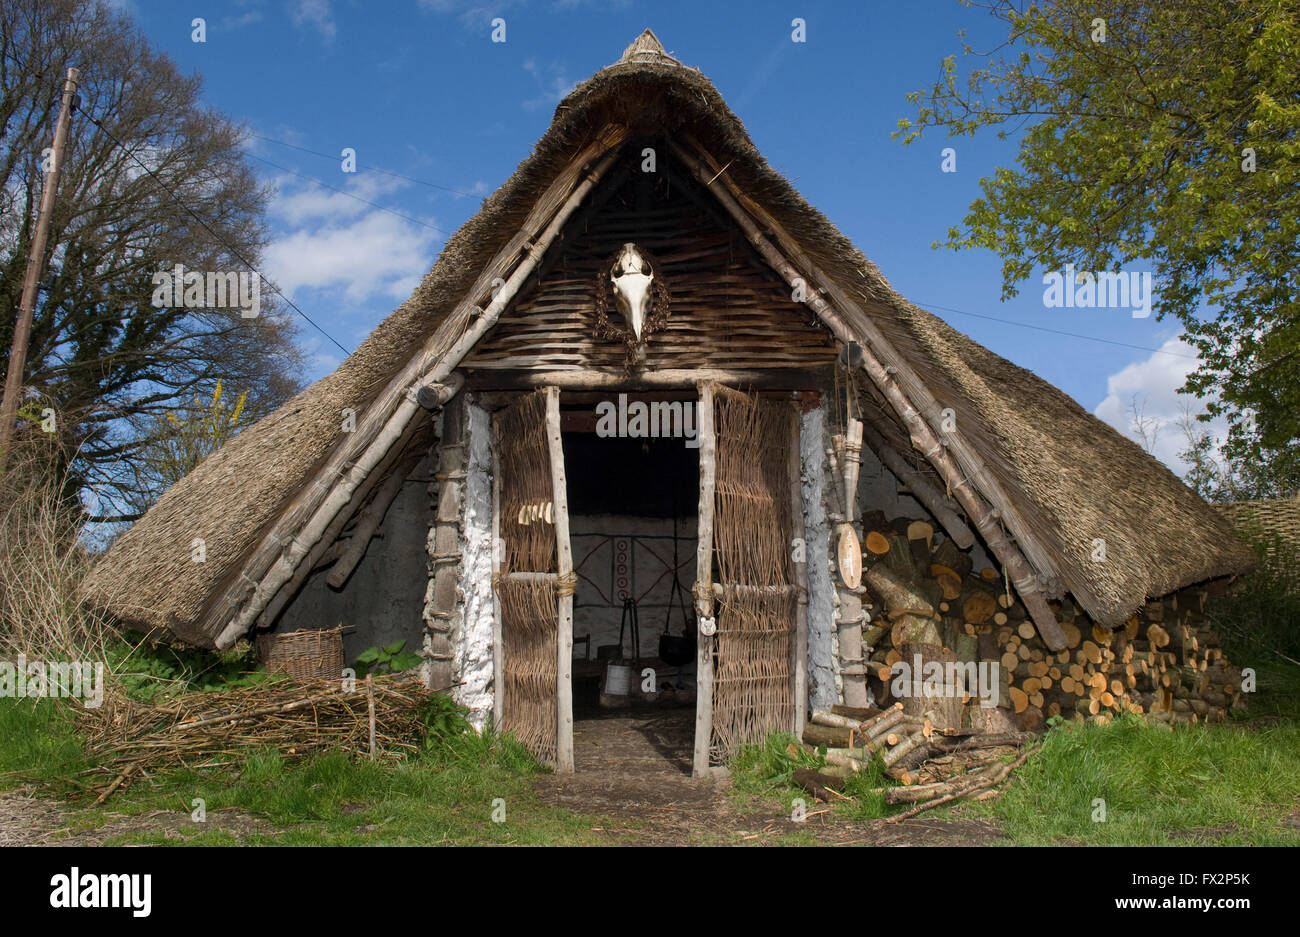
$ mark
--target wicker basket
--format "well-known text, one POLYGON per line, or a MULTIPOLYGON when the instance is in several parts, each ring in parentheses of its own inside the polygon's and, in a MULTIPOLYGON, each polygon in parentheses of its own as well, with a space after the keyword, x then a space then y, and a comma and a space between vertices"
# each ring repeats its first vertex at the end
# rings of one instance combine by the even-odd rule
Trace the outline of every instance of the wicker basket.
POLYGON ((340 626, 329 630, 303 630, 287 633, 267 633, 257 637, 256 644, 259 657, 264 662, 268 673, 285 674, 296 679, 341 679, 344 662, 342 630, 340 626))

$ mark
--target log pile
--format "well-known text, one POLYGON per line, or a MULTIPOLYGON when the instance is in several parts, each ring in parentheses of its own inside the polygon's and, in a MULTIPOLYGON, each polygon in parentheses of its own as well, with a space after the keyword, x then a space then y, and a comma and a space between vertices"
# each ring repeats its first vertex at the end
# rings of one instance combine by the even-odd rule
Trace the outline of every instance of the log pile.
MULTIPOLYGON (((801 768, 794 770, 791 780, 819 800, 848 799, 843 793, 847 779, 878 757, 888 776, 902 785, 873 788, 890 805, 908 804, 914 806, 884 822, 895 822, 958 799, 982 799, 998 795, 996 789, 1034 750, 1020 751, 1020 746, 1035 737, 1031 734, 973 735, 969 731, 939 728, 930 717, 908 716, 900 702, 881 710, 835 706, 829 711, 815 711, 802 736, 806 750, 815 751, 817 746, 825 746, 825 766, 819 769, 801 768)), ((800 754, 792 742, 789 755, 796 758, 800 754)))
POLYGON ((1240 670, 1227 661, 1202 612, 1213 585, 1185 589, 1149 603, 1126 623, 1113 629, 1096 625, 1069 597, 1049 604, 1066 636, 1067 647, 1055 653, 1043 642, 1025 608, 999 572, 991 567, 976 568, 971 556, 923 521, 885 518, 879 511, 864 515, 864 581, 871 620, 863 632, 864 651, 869 654, 869 683, 878 706, 892 704, 895 664, 938 661, 943 664, 997 663, 998 689, 996 710, 980 706, 975 690, 968 686, 945 686, 946 693, 933 698, 899 697, 909 718, 929 714, 939 727, 997 732, 1041 730, 1050 717, 1106 722, 1120 714, 1135 713, 1163 723, 1190 724, 1225 720, 1228 710, 1243 705, 1240 670))

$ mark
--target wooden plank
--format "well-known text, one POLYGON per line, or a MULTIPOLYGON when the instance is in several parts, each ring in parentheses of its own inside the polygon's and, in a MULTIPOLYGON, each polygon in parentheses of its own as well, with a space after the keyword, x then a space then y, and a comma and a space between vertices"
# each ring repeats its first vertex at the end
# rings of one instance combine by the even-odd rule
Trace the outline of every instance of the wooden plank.
POLYGON ((801 480, 801 421, 797 405, 791 412, 789 479, 791 506, 792 539, 802 546, 801 559, 792 558, 793 581, 796 588, 796 638, 793 649, 792 673, 794 678, 795 716, 794 735, 801 737, 807 717, 808 707, 808 674, 807 670, 808 644, 808 605, 807 548, 801 480))
MULTIPOLYGON (((699 621, 713 618, 712 574, 714 506, 716 459, 716 440, 714 428, 714 406, 712 386, 708 383, 700 383, 697 415, 700 461, 700 487, 697 522, 697 568, 694 592, 697 617, 699 621)), ((709 770, 712 723, 713 650, 714 638, 701 632, 697 636, 696 715, 693 776, 707 776, 709 770)))
POLYGON ((573 594, 571 582, 574 576, 567 502, 567 484, 562 444, 559 404, 560 390, 549 386, 546 390, 546 432, 549 450, 552 481, 552 494, 557 552, 557 573, 559 588, 557 628, 557 738, 556 771, 561 774, 574 772, 572 672, 573 626, 573 594))
POLYGON ((613 368, 579 368, 559 370, 497 369, 484 368, 469 374, 468 383, 471 388, 479 390, 509 390, 551 386, 574 391, 608 389, 632 390, 656 388, 686 388, 713 381, 751 388, 790 390, 812 390, 830 387, 833 379, 832 368, 746 369, 702 368, 657 370, 629 375, 623 367, 613 368))

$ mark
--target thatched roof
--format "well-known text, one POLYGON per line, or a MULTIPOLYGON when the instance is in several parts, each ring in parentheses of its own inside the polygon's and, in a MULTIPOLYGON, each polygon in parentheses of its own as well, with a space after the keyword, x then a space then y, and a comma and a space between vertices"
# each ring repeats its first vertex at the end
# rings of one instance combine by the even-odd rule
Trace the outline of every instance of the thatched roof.
POLYGON ((812 261, 866 312, 942 402, 957 411, 958 423, 1054 557, 1054 568, 1038 570, 1043 578, 1071 591, 1096 621, 1120 622, 1145 600, 1191 583, 1245 570, 1252 558, 1222 518, 1161 464, 1051 385, 985 349, 896 293, 872 263, 765 161, 710 81, 670 58, 648 30, 619 59, 576 88, 558 105, 551 127, 512 176, 452 238, 410 299, 387 317, 338 369, 235 438, 169 491, 102 559, 88 584, 92 601, 128 622, 185 635, 215 595, 240 577, 243 561, 295 492, 308 483, 339 441, 340 412, 349 407, 359 412, 439 328, 451 337, 460 325, 446 321, 484 266, 516 231, 537 197, 578 151, 610 123, 627 126, 633 135, 689 133, 716 158, 734 183, 782 225, 812 261), (198 537, 206 542, 206 562, 191 562, 191 543, 198 537), (1094 540, 1106 540, 1106 562, 1092 562, 1094 540))

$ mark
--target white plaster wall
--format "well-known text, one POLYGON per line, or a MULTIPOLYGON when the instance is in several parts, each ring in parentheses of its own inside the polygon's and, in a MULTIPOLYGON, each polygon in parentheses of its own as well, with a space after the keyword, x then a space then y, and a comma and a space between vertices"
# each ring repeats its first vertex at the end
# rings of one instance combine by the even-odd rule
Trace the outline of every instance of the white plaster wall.
POLYGON ((467 414, 468 459, 463 502, 463 519, 461 527, 462 564, 458 587, 460 615, 453 622, 452 643, 456 657, 455 670, 461 685, 454 691, 456 700, 469 709, 469 720, 481 731, 492 715, 494 682, 493 639, 495 613, 492 590, 492 464, 490 444, 490 417, 486 411, 469 402, 467 414))
POLYGON ((824 455, 826 438, 823 409, 819 408, 802 414, 800 432, 801 482, 808 564, 808 653, 809 701, 813 708, 827 709, 843 697, 837 684, 834 616, 835 592, 830 569, 830 532, 825 503, 826 468, 824 455))

